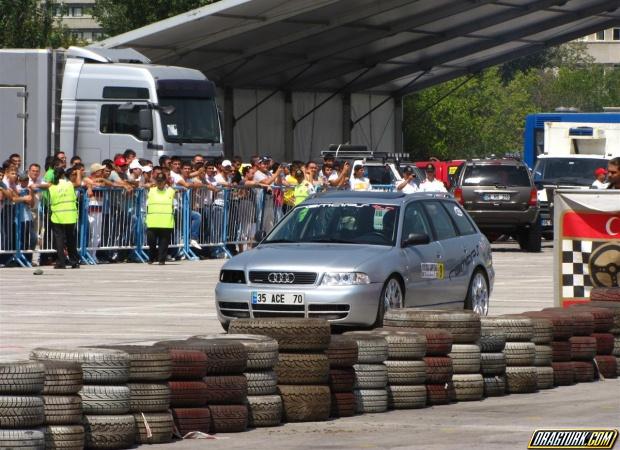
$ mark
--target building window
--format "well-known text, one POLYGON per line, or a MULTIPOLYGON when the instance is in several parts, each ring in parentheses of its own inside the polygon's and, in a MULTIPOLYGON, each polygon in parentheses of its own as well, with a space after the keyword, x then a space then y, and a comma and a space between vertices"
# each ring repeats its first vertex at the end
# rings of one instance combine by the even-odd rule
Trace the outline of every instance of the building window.
POLYGON ((83 39, 84 37, 83 32, 79 31, 72 31, 71 33, 74 38, 77 39, 83 39))
POLYGON ((601 30, 603 31, 598 31, 596 34, 596 40, 599 41, 604 41, 605 39, 605 30, 601 30))
POLYGON ((72 17, 81 17, 83 16, 83 12, 82 7, 71 7, 70 10, 70 14, 68 14, 72 17))
POLYGON ((620 28, 613 28, 613 30, 612 39, 615 41, 620 41, 620 28))

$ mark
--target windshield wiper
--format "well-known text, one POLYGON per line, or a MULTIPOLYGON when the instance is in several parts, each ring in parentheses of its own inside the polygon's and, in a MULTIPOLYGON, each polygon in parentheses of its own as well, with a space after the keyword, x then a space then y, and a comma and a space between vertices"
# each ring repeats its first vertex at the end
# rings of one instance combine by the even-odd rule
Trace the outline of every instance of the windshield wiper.
POLYGON ((357 244, 358 242, 348 240, 329 238, 324 238, 320 239, 315 239, 310 241, 306 241, 304 242, 317 243, 336 243, 353 244, 357 244))
POLYGON ((267 240, 262 243, 268 244, 273 243, 298 243, 299 241, 292 240, 288 239, 275 239, 271 240, 267 240))

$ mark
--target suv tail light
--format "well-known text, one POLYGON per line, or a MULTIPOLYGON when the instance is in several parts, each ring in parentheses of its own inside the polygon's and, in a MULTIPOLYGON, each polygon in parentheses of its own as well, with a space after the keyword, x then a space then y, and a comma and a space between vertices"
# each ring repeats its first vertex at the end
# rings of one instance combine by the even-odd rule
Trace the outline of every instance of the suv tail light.
POLYGON ((463 192, 461 188, 456 188, 454 191, 454 199, 462 205, 464 205, 463 192))
POLYGON ((538 192, 536 188, 535 187, 531 189, 530 193, 530 197, 528 203, 529 206, 536 206, 538 203, 538 192))

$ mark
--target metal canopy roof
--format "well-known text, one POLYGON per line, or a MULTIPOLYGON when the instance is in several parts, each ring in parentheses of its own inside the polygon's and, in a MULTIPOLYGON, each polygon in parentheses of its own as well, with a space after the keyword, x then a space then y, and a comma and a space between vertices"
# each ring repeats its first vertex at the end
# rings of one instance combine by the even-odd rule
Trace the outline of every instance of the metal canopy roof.
POLYGON ((620 0, 287 0, 224 0, 103 41, 95 45, 108 48, 131 47, 147 55, 154 63, 191 67, 201 70, 221 87, 353 92, 368 91, 401 95, 500 63, 601 30, 620 25, 620 0))

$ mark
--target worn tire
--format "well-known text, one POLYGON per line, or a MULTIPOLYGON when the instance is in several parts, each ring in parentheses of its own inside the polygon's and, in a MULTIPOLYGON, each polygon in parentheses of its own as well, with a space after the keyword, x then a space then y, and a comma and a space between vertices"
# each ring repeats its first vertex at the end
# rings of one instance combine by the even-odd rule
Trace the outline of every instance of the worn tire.
POLYGON ((567 362, 571 361, 571 345, 569 341, 554 341, 551 343, 552 353, 552 362, 567 362))
POLYGON ((537 389, 539 390, 550 389, 554 387, 554 373, 553 369, 550 365, 548 366, 542 366, 536 367, 537 375, 537 389))
POLYGON ((481 354, 479 346, 474 344, 454 344, 451 351, 448 355, 452 360, 453 370, 454 374, 476 374, 480 373, 481 367, 481 354))
POLYGON ((130 412, 130 400, 131 396, 129 387, 125 386, 111 386, 89 385, 84 385, 78 394, 82 399, 82 406, 84 414, 91 415, 122 415, 130 412))
POLYGON ((45 417, 44 404, 43 399, 38 396, 28 396, 2 395, 0 398, 0 428, 20 428, 37 427, 44 424, 45 417))
POLYGON ((340 335, 332 335, 326 354, 329 360, 330 367, 335 368, 349 368, 358 363, 358 351, 357 342, 349 337, 340 335))
POLYGON ((45 450, 45 441, 44 428, 39 429, 0 429, 0 449, 15 450, 45 450))
POLYGON ((130 412, 134 413, 147 412, 161 412, 166 411, 170 408, 171 394, 170 389, 166 383, 129 383, 128 385, 130 392, 130 412))
POLYGON ((614 349, 614 335, 610 333, 594 333, 590 336, 596 339, 596 355, 611 355, 614 349))
POLYGON ((483 324, 481 330, 481 335, 479 343, 480 347, 481 353, 495 353, 502 352, 504 349, 506 341, 506 336, 504 332, 500 329, 496 327, 488 327, 483 324))
POLYGON ((584 382, 593 382, 595 378, 595 372, 594 365, 593 361, 572 361, 573 366, 575 382, 579 383, 584 382))
POLYGON ((358 364, 354 365, 355 377, 354 389, 381 389, 385 388, 388 382, 388 368, 383 364, 358 364))
POLYGON ((358 364, 379 364, 388 359, 388 344, 385 337, 369 333, 357 332, 348 332, 343 334, 353 339, 356 341, 358 348, 358 364))
POLYGON ((208 376, 203 379, 206 385, 207 391, 207 405, 219 404, 223 405, 236 404, 241 404, 245 403, 247 396, 247 380, 244 375, 214 375, 208 376))
POLYGON ((127 383, 129 377, 129 369, 130 357, 125 351, 107 349, 91 348, 59 349, 49 348, 35 348, 30 355, 31 359, 43 361, 47 360, 56 361, 68 361, 81 363, 83 374, 83 382, 93 384, 115 385, 127 383))
POLYGON ((483 377, 484 389, 484 395, 487 397, 495 397, 502 396, 506 395, 506 379, 505 375, 500 375, 502 376, 483 377))
POLYGON ((620 287, 613 287, 609 288, 603 287, 594 287, 590 292, 590 297, 591 301, 612 302, 620 302, 620 287))
POLYGON ((252 396, 271 395, 277 393, 277 374, 272 370, 268 371, 260 372, 245 372, 244 375, 247 381, 247 395, 252 396))
POLYGON ((496 328, 502 331, 505 335, 506 342, 530 342, 534 335, 533 322, 526 317, 511 315, 506 316, 486 317, 481 318, 481 323, 484 328, 496 328))
POLYGON ((308 318, 310 319, 280 318, 275 319, 267 318, 259 319, 234 319, 230 324, 229 333, 252 334, 256 334, 268 336, 278 341, 280 351, 322 351, 328 348, 330 340, 330 323, 323 319, 308 318))
POLYGON ((591 361, 596 354, 597 347, 597 343, 595 338, 590 336, 574 336, 569 339, 571 350, 571 359, 574 361, 591 361))
POLYGON ((250 371, 259 370, 272 369, 278 361, 278 342, 274 339, 268 336, 253 334, 236 334, 231 333, 227 334, 219 334, 201 335, 193 336, 190 340, 196 339, 217 340, 230 340, 238 342, 244 345, 247 353, 247 363, 246 370, 250 371))
POLYGON ((613 325, 608 331, 615 335, 620 335, 620 304, 615 302, 597 301, 592 301, 587 304, 588 306, 607 309, 612 312, 613 316, 613 325))
POLYGON ((553 341, 553 325, 551 321, 547 318, 539 317, 531 317, 530 320, 532 321, 533 329, 533 337, 531 341, 532 342, 538 345, 544 345, 548 344, 553 341))
POLYGON ((207 392, 207 385, 202 381, 169 381, 168 386, 171 392, 170 406, 174 408, 181 408, 202 407, 206 405, 208 393, 207 392))
POLYGON ((442 383, 440 384, 426 384, 427 396, 427 404, 430 406, 441 405, 445 405, 450 404, 451 400, 446 386, 448 383, 442 383))
POLYGON ((547 345, 535 345, 535 357, 534 366, 541 367, 550 367, 553 360, 553 350, 551 346, 547 345))
POLYGON ((400 361, 407 360, 419 360, 426 355, 426 335, 411 331, 398 331, 379 328, 369 332, 385 338, 388 344, 388 360, 396 360, 400 361))
POLYGON ((609 355, 597 355, 595 358, 596 365, 600 374, 607 379, 614 379, 618 377, 618 367, 617 358, 613 356, 609 355))
POLYGON ((556 307, 552 308, 547 308, 543 309, 543 312, 549 312, 553 314, 564 315, 570 317, 573 321, 573 336, 590 336, 594 331, 594 318, 592 314, 586 310, 577 308, 567 309, 556 307))
POLYGON ((325 386, 302 385, 279 385, 278 389, 282 398, 283 406, 283 421, 288 422, 302 422, 323 421, 329 419, 331 398, 329 387, 325 386))
POLYGON ((332 368, 329 372, 329 385, 332 393, 343 392, 350 392, 354 389, 355 381, 355 370, 352 368, 346 368, 338 369, 332 368))
POLYGON ((427 367, 427 371, 426 384, 443 384, 451 381, 453 373, 452 359, 449 357, 425 357, 424 361, 427 367))
POLYGON ((203 351, 207 358, 207 374, 211 375, 224 374, 240 374, 245 370, 247 363, 247 352, 243 344, 235 341, 219 340, 194 339, 192 340, 181 340, 161 341, 155 344, 173 350, 178 349, 185 350, 189 349, 203 351))
POLYGON ((128 414, 126 415, 85 415, 83 419, 85 431, 85 447, 91 449, 120 449, 129 448, 134 445, 136 438, 136 429, 135 420, 133 415, 128 414))
POLYGON ((433 330, 414 330, 419 332, 425 336, 427 340, 427 345, 426 356, 445 356, 452 350, 453 340, 451 333, 444 330, 437 329, 433 330))
POLYGON ((149 413, 134 413, 133 416, 135 420, 136 428, 136 444, 159 444, 171 442, 173 437, 174 423, 172 414, 169 412, 151 412, 149 413), (147 431, 147 424, 149 432, 147 431))
POLYGON ((558 314, 551 311, 530 311, 520 314, 526 317, 533 318, 544 318, 550 321, 552 326, 553 341, 559 341, 566 340, 573 335, 574 321, 570 316, 558 314))
POLYGON ((401 308, 399 309, 391 309, 386 312, 384 318, 384 325, 392 327, 406 327, 433 330, 439 328, 443 329, 451 333, 454 343, 473 343, 479 341, 481 324, 480 318, 477 314, 470 311, 428 310, 424 310, 416 308, 401 308))
POLYGON ((507 367, 516 366, 534 366, 536 355, 536 351, 535 344, 531 342, 507 342, 504 352, 506 357, 506 363, 507 367))
POLYGON ((210 410, 206 407, 201 408, 172 408, 171 410, 174 420, 175 425, 181 436, 184 436, 188 433, 195 431, 203 432, 209 434, 211 427, 211 415, 210 410))
POLYGON ((360 414, 371 413, 381 413, 387 411, 388 407, 388 395, 386 389, 357 389, 353 391, 356 399, 356 412, 360 414))
POLYGON ((246 430, 248 425, 248 408, 246 404, 241 405, 209 405, 209 409, 211 414, 211 431, 214 433, 225 433, 242 432, 246 430))
POLYGON ((417 409, 426 407, 427 397, 426 386, 422 384, 423 385, 391 385, 387 387, 388 403, 388 409, 417 409))
POLYGON ((484 395, 484 382, 482 374, 454 374, 452 380, 454 386, 456 395, 456 401, 478 401, 482 399, 484 395))
POLYGON ((248 396, 247 399, 249 416, 249 427, 269 427, 281 425, 282 417, 282 398, 278 395, 263 395, 259 396, 248 396))
POLYGON ((45 367, 45 380, 43 394, 48 395, 73 395, 78 393, 82 387, 83 383, 83 373, 81 364, 77 362, 51 361, 42 361, 45 367))
POLYGON ((507 392, 511 394, 518 393, 532 393, 537 391, 537 372, 535 367, 512 367, 508 366, 506 369, 506 382, 507 392))
POLYGON ((506 365, 506 358, 503 352, 497 353, 481 353, 480 358, 480 371, 484 376, 488 377, 496 375, 502 375, 505 373, 506 365))
POLYGON ((575 384, 575 380, 574 367, 572 362, 553 362, 552 367, 554 371, 554 386, 566 386, 575 384))
POLYGON ((331 411, 330 415, 335 418, 342 417, 350 417, 356 415, 356 399, 355 395, 352 391, 350 392, 332 392, 331 397, 331 411))
POLYGON ((98 348, 104 348, 124 351, 129 354, 130 361, 129 364, 129 381, 145 382, 154 381, 165 381, 171 377, 172 369, 172 362, 169 350, 163 347, 132 345, 118 345, 114 346, 98 346, 98 348))
POLYGON ((78 395, 63 396, 59 395, 44 395, 43 397, 45 416, 45 425, 65 425, 80 424, 83 412, 82 407, 82 398, 78 395))
POLYGON ((24 360, 25 361, 7 362, 0 362, 0 395, 40 394, 43 391, 45 379, 45 367, 41 362, 24 360))
POLYGON ((207 357, 202 351, 194 350, 189 350, 171 349, 170 352, 172 364, 171 379, 174 380, 201 380, 207 373, 207 357))
POLYGON ((277 375, 279 384, 295 384, 300 385, 323 384, 327 384, 329 373, 329 361, 327 356, 323 353, 280 353, 278 362, 274 369, 277 375))
POLYGON ((594 331, 598 333, 608 333, 614 326, 614 312, 608 308, 592 306, 589 302, 584 304, 574 304, 569 307, 569 309, 575 309, 588 311, 593 315, 594 325, 594 331))
POLYGON ((388 385, 405 385, 412 386, 425 384, 427 376, 426 364, 423 360, 415 361, 395 361, 389 360, 384 363, 387 368, 388 385))
POLYGON ((85 431, 80 419, 80 424, 51 425, 45 427, 45 448, 52 450, 83 450, 85 443, 85 431))

